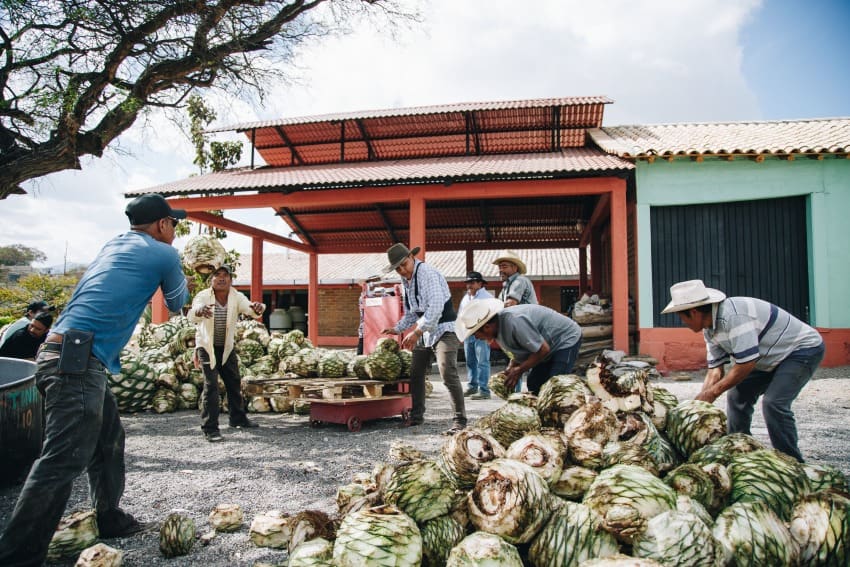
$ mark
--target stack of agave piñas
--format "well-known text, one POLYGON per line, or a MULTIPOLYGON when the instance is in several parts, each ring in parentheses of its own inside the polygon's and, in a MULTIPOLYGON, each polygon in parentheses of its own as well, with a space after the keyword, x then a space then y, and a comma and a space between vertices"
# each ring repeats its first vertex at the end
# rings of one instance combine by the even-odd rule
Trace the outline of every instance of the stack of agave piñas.
MULTIPOLYGON (((128 346, 121 353, 121 374, 111 376, 109 382, 120 411, 129 413, 152 409, 158 413, 197 408, 199 396, 203 388, 203 373, 194 366, 195 327, 185 316, 175 316, 165 323, 141 325, 128 346)), ((355 356, 352 351, 315 348, 299 329, 284 333, 276 331, 270 333, 260 321, 245 320, 237 323, 235 349, 239 359, 240 372, 243 382, 289 377, 334 379, 349 378, 391 380, 408 377, 412 352, 400 349, 394 339, 380 339, 375 352, 367 356, 355 356)), ((309 409, 308 405, 293 404, 286 394, 275 394, 279 386, 267 386, 271 391, 264 395, 248 396, 245 401, 249 411, 283 413, 309 409)), ((226 409, 226 396, 221 396, 222 408, 226 409)), ((220 392, 224 392, 223 383, 219 382, 220 392)))
MULTIPOLYGON (((642 370, 612 372, 608 360, 600 359, 584 377, 569 375, 552 377, 536 396, 511 394, 504 405, 472 426, 448 438, 433 459, 408 445, 392 446, 389 459, 337 489, 338 516, 310 510, 291 515, 274 510, 257 513, 250 523, 249 536, 254 545, 289 550, 289 566, 505 566, 510 567, 603 566, 845 566, 850 564, 850 498, 846 476, 832 467, 801 464, 744 434, 726 434, 725 414, 710 403, 677 400, 671 392, 651 384, 642 370)), ((192 521, 175 513, 164 522, 160 535, 161 550, 166 557, 190 553, 195 531, 192 521)), ((210 523, 217 531, 240 529, 244 518, 238 505, 221 505, 210 513, 210 523)), ((55 557, 81 548, 65 530, 53 546, 55 557)), ((89 528, 78 537, 87 541, 97 537, 89 528)))
POLYGON ((395 451, 394 460, 376 465, 371 473, 356 475, 352 483, 338 488, 339 524, 316 537, 290 541, 293 517, 277 516, 290 552, 290 565, 447 565, 451 567, 492 565, 545 567, 606 565, 745 566, 850 565, 850 501, 846 476, 832 467, 800 464, 744 434, 727 435, 725 413, 710 403, 677 400, 671 392, 649 383, 647 371, 616 369, 614 362, 600 357, 585 376, 553 376, 537 396, 511 394, 504 405, 469 428, 447 439, 436 458, 428 458, 412 448, 395 451))

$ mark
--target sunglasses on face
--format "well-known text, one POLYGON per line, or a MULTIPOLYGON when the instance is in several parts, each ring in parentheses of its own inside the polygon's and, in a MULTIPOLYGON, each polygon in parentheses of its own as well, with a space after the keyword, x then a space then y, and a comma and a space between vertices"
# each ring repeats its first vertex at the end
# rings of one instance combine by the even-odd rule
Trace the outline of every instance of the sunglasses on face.
POLYGON ((173 228, 177 228, 176 227, 180 221, 177 219, 173 217, 167 217, 167 221, 168 219, 171 223, 173 228))

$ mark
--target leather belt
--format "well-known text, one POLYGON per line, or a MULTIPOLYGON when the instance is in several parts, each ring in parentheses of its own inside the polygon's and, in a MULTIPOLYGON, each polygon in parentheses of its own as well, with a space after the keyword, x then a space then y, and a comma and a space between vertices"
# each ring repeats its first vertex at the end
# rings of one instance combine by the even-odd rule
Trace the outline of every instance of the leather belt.
POLYGON ((43 351, 61 353, 61 349, 62 345, 60 343, 52 342, 46 342, 42 344, 41 349, 43 351))

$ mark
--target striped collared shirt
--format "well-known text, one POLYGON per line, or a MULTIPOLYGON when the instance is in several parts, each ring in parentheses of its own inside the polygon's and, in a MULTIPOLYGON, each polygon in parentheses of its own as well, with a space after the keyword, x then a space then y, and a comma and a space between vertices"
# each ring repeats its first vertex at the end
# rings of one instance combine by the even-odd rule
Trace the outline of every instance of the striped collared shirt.
POLYGON ((451 296, 446 279, 438 270, 416 258, 413 275, 410 280, 402 278, 402 283, 405 300, 404 315, 395 327, 395 331, 403 331, 415 324, 423 331, 423 345, 430 347, 434 345, 445 332, 454 332, 454 321, 439 323, 446 302, 450 300, 451 296))
POLYGON ((816 330, 775 305, 759 299, 744 297, 731 297, 714 305, 712 311, 712 327, 703 331, 707 347, 707 359, 709 369, 723 365, 731 359, 737 364, 756 361, 755 369, 765 371, 771 371, 790 354, 798 349, 817 347, 822 343, 822 338, 816 330))

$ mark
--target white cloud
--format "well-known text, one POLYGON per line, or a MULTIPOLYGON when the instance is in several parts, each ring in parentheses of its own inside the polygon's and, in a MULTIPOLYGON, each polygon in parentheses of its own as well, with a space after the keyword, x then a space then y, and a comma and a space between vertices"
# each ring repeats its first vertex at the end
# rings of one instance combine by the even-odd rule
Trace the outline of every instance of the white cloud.
MULTIPOLYGON (((424 6, 425 24, 401 31, 397 40, 366 26, 343 38, 321 42, 300 54, 303 83, 273 87, 262 109, 216 92, 208 99, 219 115, 218 125, 264 118, 483 100, 591 95, 609 95, 616 103, 607 107, 605 124, 748 119, 760 117, 757 101, 741 71, 740 29, 761 3, 757 0, 626 1, 537 0, 525 4, 507 0, 436 0, 424 6)), ((187 139, 163 113, 154 111, 122 137, 119 144, 101 160, 86 160, 83 172, 63 172, 27 185, 30 196, 11 196, 0 204, 0 244, 23 243, 48 253, 48 265, 62 264, 67 240, 69 260, 89 262, 108 239, 126 229, 124 192, 194 175, 193 150, 187 139)), ((227 214, 273 232, 288 233, 285 224, 267 211, 242 211, 227 214)), ((225 245, 250 252, 250 239, 233 235, 225 245)), ((242 163, 249 163, 250 149, 246 146, 242 163)), ((228 135, 230 139, 246 140, 243 135, 228 135)))

